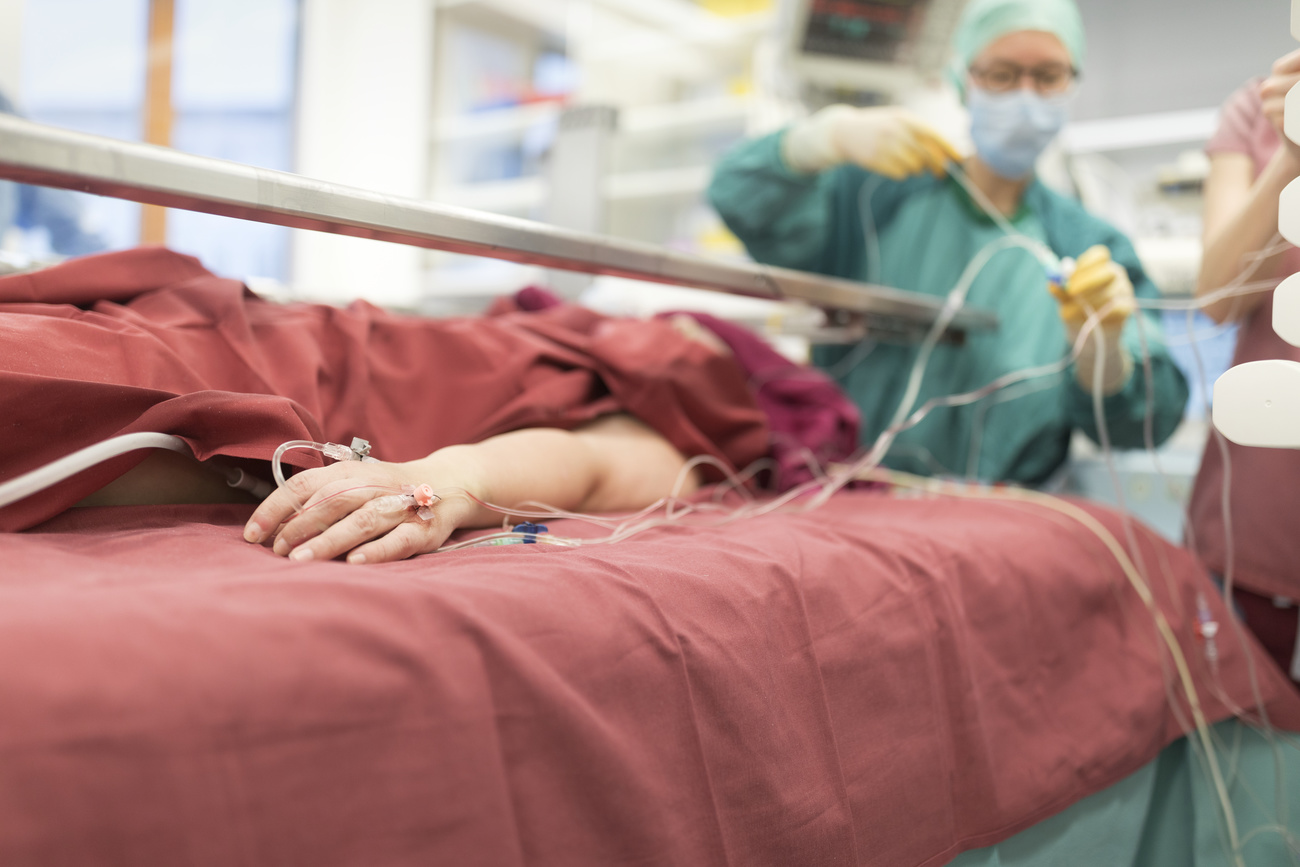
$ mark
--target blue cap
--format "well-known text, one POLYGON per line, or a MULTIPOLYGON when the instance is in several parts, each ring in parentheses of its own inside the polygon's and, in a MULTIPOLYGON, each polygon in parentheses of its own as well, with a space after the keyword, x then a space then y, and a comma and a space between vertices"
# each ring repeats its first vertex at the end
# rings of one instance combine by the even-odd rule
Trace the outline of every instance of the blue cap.
POLYGON ((527 534, 523 542, 526 544, 536 544, 535 535, 548 532, 548 526, 529 522, 524 522, 513 526, 513 532, 527 534))

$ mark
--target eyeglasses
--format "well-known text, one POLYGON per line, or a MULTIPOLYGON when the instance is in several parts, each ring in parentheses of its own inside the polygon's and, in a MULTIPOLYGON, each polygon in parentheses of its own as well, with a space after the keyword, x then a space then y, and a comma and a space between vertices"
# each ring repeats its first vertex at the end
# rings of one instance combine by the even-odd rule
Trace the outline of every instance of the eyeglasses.
POLYGON ((1059 64, 1045 65, 1031 69, 1007 62, 996 62, 983 67, 971 67, 970 71, 973 78, 988 91, 996 93, 1006 93, 1018 88, 1022 80, 1027 76, 1031 79, 1035 90, 1042 94, 1050 94, 1059 93, 1068 89, 1075 79, 1076 71, 1071 67, 1059 64))

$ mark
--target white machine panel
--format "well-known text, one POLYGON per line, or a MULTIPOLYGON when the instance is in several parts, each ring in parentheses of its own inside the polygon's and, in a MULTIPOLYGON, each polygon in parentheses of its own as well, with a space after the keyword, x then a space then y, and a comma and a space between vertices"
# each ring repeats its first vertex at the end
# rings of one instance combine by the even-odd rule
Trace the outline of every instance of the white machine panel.
POLYGON ((1274 291, 1273 300, 1273 330, 1290 344, 1300 347, 1300 272, 1287 277, 1274 291))
POLYGON ((1215 426, 1226 437, 1239 445, 1274 448, 1300 448, 1300 363, 1281 360, 1266 360, 1237 365, 1226 372, 1215 382, 1212 413, 1215 426))
POLYGON ((1300 246, 1300 177, 1289 183, 1280 194, 1278 226, 1279 231, 1286 240, 1295 245, 1300 246))
POLYGON ((1294 142, 1300 144, 1300 83, 1288 90, 1285 101, 1283 130, 1286 136, 1294 142))

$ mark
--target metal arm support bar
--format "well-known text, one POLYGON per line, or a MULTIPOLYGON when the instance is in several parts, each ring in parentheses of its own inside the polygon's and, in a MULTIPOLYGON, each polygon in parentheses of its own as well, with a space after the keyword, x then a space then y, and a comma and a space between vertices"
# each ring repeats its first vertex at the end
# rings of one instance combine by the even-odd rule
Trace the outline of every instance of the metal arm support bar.
MULTIPOLYGON (((937 298, 792 270, 741 263, 717 262, 645 244, 570 231, 538 223, 417 200, 391 196, 299 176, 180 152, 172 149, 105 138, 38 124, 11 116, 0 116, 0 178, 261 222, 502 259, 560 269, 625 277, 773 299, 799 300, 818 307, 898 320, 914 326, 932 324, 942 306, 937 298)), ((996 317, 982 310, 960 309, 950 326, 955 332, 996 328, 996 317)))

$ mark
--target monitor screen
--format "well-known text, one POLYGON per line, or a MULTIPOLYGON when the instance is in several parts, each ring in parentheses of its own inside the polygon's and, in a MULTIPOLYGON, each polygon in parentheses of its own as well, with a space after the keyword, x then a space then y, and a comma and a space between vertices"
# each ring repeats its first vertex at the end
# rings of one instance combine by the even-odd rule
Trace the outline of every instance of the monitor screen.
POLYGON ((903 53, 914 41, 923 24, 929 0, 811 0, 801 50, 809 54, 857 60, 891 63, 908 61, 903 53))

